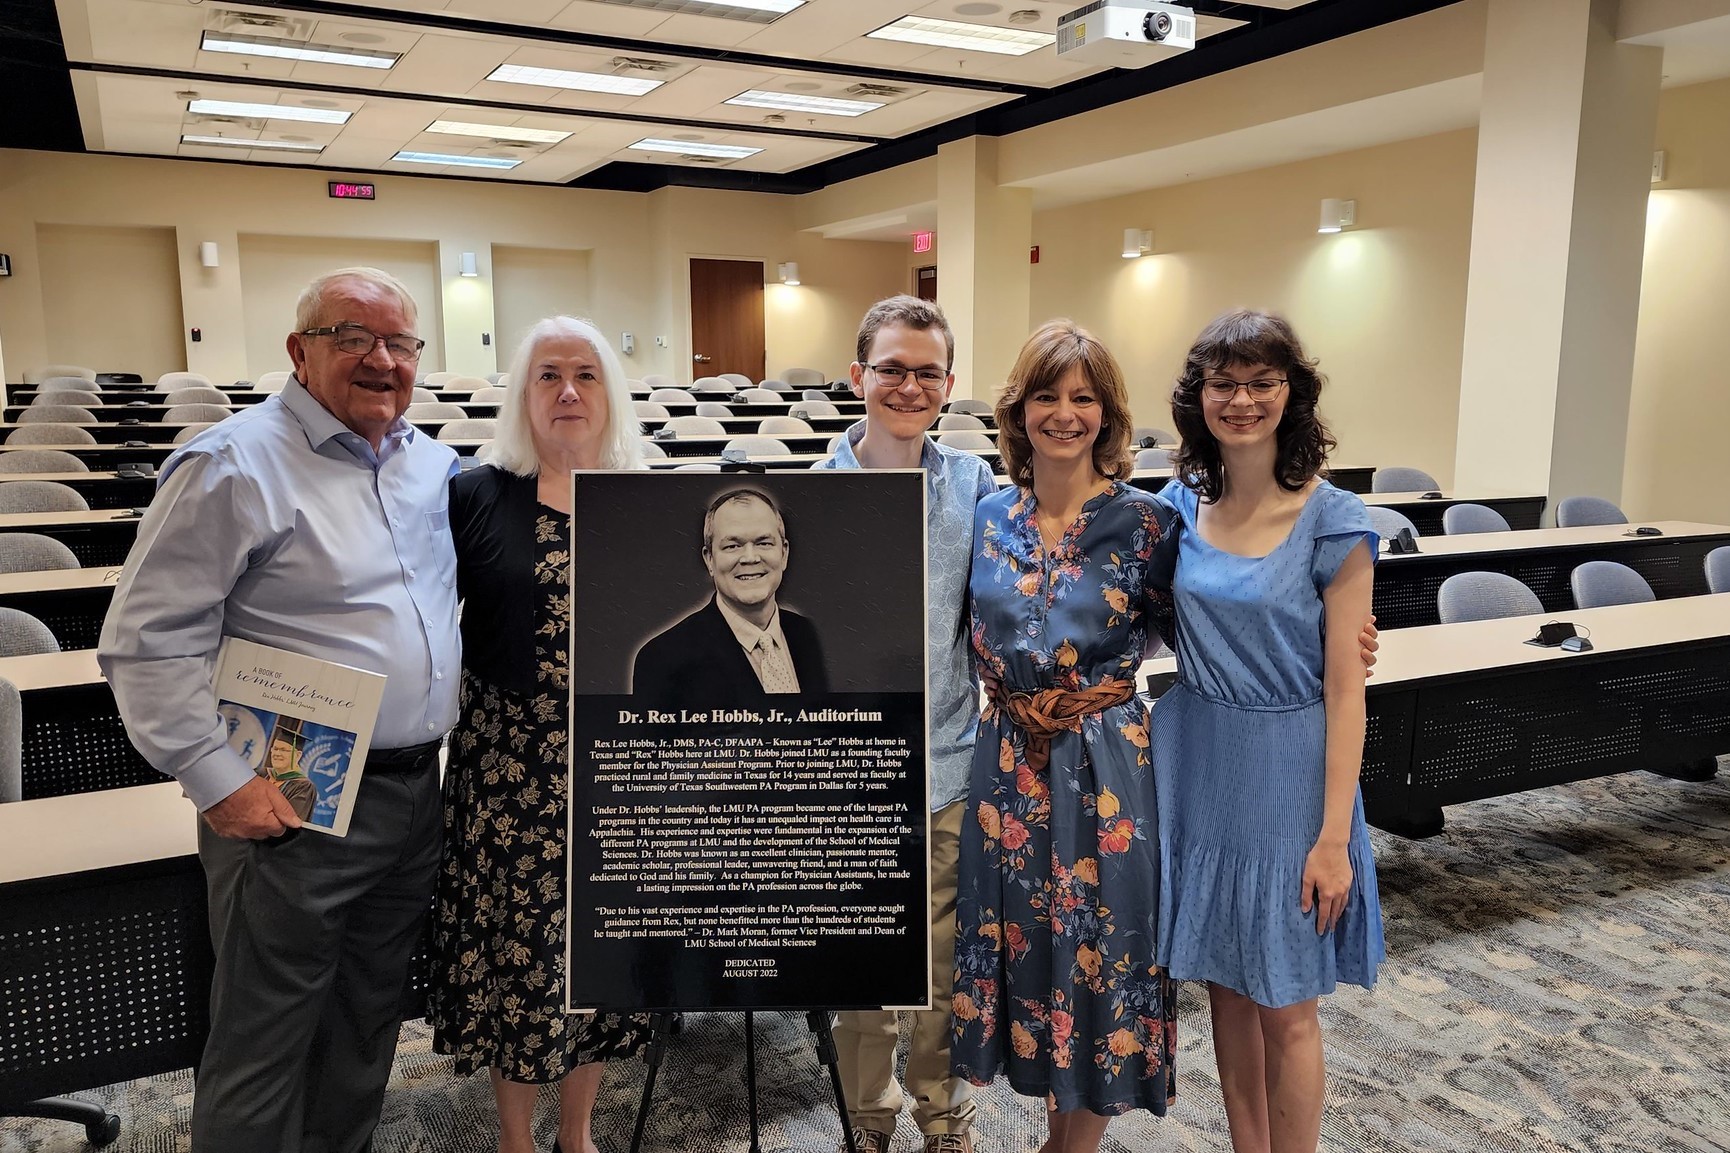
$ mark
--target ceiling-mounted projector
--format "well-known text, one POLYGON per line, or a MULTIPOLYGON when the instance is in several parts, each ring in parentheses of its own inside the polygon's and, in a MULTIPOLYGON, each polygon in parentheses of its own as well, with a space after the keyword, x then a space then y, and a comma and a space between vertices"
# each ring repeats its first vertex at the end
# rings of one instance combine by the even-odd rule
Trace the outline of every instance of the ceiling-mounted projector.
POLYGON ((1057 25, 1057 53, 1064 58, 1101 67, 1137 68, 1195 47, 1197 28, 1194 10, 1158 0, 1098 0, 1061 16, 1057 25))

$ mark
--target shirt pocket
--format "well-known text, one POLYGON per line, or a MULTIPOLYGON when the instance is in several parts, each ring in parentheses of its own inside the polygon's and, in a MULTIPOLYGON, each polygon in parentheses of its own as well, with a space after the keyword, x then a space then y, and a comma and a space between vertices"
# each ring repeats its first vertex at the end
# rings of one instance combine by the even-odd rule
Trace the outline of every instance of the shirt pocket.
POLYGON ((436 574, 442 586, 448 588, 455 586, 457 566, 450 524, 449 505, 425 512, 432 563, 436 574))

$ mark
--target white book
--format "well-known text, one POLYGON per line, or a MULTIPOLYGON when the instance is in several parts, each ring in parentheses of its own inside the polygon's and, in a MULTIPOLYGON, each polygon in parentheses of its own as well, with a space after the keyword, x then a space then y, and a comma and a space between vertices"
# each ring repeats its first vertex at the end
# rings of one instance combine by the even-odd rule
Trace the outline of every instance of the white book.
POLYGON ((230 747, 260 776, 276 783, 302 820, 303 828, 340 837, 346 835, 382 699, 386 676, 229 636, 219 651, 214 688, 230 747))

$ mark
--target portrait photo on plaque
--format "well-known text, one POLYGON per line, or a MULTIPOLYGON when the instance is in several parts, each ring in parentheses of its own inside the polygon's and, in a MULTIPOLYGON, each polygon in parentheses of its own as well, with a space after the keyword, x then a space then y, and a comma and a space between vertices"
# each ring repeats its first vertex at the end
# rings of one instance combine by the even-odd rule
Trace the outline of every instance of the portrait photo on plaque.
POLYGON ((577 473, 572 477, 568 1009, 783 1009, 920 1007, 929 999, 926 541, 923 472, 577 473))

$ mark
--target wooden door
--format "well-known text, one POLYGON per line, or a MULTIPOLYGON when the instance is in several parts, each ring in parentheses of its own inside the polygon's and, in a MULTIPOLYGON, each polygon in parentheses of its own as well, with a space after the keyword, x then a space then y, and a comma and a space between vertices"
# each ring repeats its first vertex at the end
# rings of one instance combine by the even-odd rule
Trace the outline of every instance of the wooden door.
POLYGON ((694 258, 690 260, 690 298, 693 364, 692 379, 729 372, 739 373, 756 382, 764 378, 766 359, 764 309, 764 267, 761 262, 694 258))
POLYGON ((925 266, 915 269, 915 295, 921 299, 933 302, 937 301, 937 266, 925 266))

